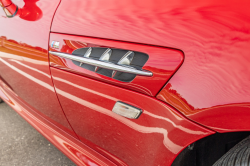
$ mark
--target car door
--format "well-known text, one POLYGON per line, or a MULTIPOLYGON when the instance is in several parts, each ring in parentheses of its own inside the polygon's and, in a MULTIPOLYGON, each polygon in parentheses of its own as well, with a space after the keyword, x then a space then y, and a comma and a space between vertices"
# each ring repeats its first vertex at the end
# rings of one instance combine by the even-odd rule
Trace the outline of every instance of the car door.
MULTIPOLYGON (((151 10, 157 11, 159 7, 163 8, 160 2, 138 0, 134 1, 94 0, 76 0, 70 1, 62 0, 55 15, 52 26, 49 45, 51 73, 58 97, 66 116, 80 140, 118 165, 170 165, 177 154, 194 140, 204 137, 209 132, 189 121, 168 105, 154 98, 161 89, 181 65, 184 59, 183 52, 177 49, 153 45, 147 40, 143 42, 138 42, 142 37, 156 39, 151 34, 150 25, 146 25, 147 20, 143 13, 150 14, 151 10), (139 26, 145 27, 147 31, 141 32, 139 26)), ((157 19, 154 27, 167 22, 157 19)), ((161 30, 157 29, 159 40, 163 40, 159 35, 161 30)))
POLYGON ((47 0, 40 1, 38 0, 12 0, 13 4, 17 5, 19 9, 17 15, 11 18, 7 15, 11 13, 11 9, 6 8, 0 9, 0 79, 25 103, 39 114, 54 124, 74 135, 74 134, 62 110, 57 98, 51 78, 48 59, 48 44, 50 28, 53 15, 60 1, 58 0, 53 1, 47 0))

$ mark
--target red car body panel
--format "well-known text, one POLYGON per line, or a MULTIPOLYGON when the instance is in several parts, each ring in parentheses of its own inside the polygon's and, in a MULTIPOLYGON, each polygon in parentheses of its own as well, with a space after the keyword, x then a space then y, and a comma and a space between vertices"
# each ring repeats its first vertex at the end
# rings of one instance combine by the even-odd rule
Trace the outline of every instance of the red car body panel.
POLYGON ((175 110, 164 103, 151 97, 135 92, 104 83, 56 69, 51 68, 53 79, 60 102, 67 117, 74 130, 82 141, 111 160, 109 153, 114 155, 129 165, 170 165, 179 152, 195 140, 200 139, 213 133, 215 133, 189 121, 175 110), (112 112, 112 109, 117 101, 121 101, 132 105, 142 109, 144 111, 138 119, 128 119, 112 112))
POLYGON ((68 1, 62 0, 61 4, 57 11, 52 27, 53 32, 73 34, 134 42, 181 49, 185 55, 185 59, 182 66, 169 82, 165 89, 159 94, 158 98, 170 104, 193 120, 221 132, 249 130, 250 122, 246 120, 249 114, 250 88, 250 70, 249 66, 250 60, 250 35, 249 31, 250 27, 250 12, 249 8, 250 2, 246 0, 226 0, 200 0, 178 1, 174 0, 164 1, 159 0, 155 1, 150 0, 122 1, 107 0, 104 4, 102 0, 93 1, 89 0, 84 1, 78 0, 68 1), (65 10, 72 11, 71 14, 64 12, 65 10))
POLYGON ((102 81, 136 91, 152 96, 155 96, 161 89, 175 72, 183 62, 183 52, 176 50, 167 48, 144 45, 131 43, 116 41, 76 36, 51 33, 50 38, 50 44, 54 41, 60 42, 60 45, 58 49, 50 47, 50 51, 57 51, 71 54, 75 50, 80 48, 91 47, 97 47, 116 48, 141 52, 145 53, 149 55, 149 59, 144 66, 143 69, 149 71, 153 73, 153 77, 141 76, 136 76, 135 79, 130 82, 122 82, 100 74, 88 70, 78 66, 73 63, 72 60, 66 60, 68 59, 58 57, 50 54, 50 64, 55 67, 72 72, 76 73, 102 81))
POLYGON ((93 150, 68 133, 59 126, 59 127, 52 123, 46 118, 42 117, 41 115, 37 113, 38 111, 31 107, 9 88, 10 87, 0 80, 0 97, 8 104, 19 114, 36 129, 45 137, 58 148, 74 162, 78 165, 82 165, 91 166, 95 165, 102 166, 111 166, 116 165, 109 160, 93 150))
POLYGON ((34 127, 78 165, 170 165, 183 149, 194 142, 217 132, 249 131, 250 93, 250 55, 250 13, 248 0, 226 0, 193 0, 183 1, 171 0, 167 1, 155 0, 128 0, 124 1, 114 0, 61 0, 51 1, 47 0, 39 1, 25 1, 12 1, 21 9, 17 16, 10 19, 6 17, 4 12, 0 9, 0 97, 22 116, 34 127), (71 65, 70 61, 48 54, 49 50, 69 53, 78 48, 87 46, 111 47, 135 50, 147 53, 156 60, 145 64, 144 69, 151 70, 157 74, 153 79, 139 79, 135 87, 128 83, 121 83, 71 65), (111 112, 112 108, 117 101, 122 101, 142 109, 144 113, 137 119, 128 119, 111 112), (61 45, 59 49, 49 48, 52 40, 60 41, 61 45), (163 59, 158 67, 159 56, 163 59), (169 65, 167 60, 173 60, 169 65), (85 46, 81 44, 87 42, 85 46))
MULTIPOLYGON (((43 17, 37 21, 26 21, 18 17, 10 18, 4 17, 5 13, 0 9, 0 13, 0 23, 0 78, 9 85, 10 88, 21 98, 36 110, 39 110, 39 114, 46 117, 52 122, 61 127, 73 135, 75 135, 70 126, 62 110, 55 93, 53 83, 51 79, 48 58, 48 44, 50 27, 53 15, 60 1, 52 1, 46 0, 37 2, 43 12, 43 17), (32 68, 43 72, 45 74, 37 74, 32 68)), ((23 1, 18 1, 17 5, 21 7, 25 5, 23 1)))

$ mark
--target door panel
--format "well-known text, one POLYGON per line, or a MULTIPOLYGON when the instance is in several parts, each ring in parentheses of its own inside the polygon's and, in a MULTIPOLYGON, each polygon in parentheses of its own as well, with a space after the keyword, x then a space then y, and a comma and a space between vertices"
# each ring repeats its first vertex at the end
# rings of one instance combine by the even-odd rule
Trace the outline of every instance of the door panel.
POLYGON ((220 132, 237 131, 244 131, 249 130, 249 121, 244 120, 249 112, 250 90, 250 69, 249 65, 250 61, 250 51, 249 47, 250 43, 250 12, 249 8, 250 4, 249 0, 187 0, 183 1, 175 0, 128 0, 124 1, 114 0, 73 0, 71 1, 63 0, 56 15, 52 30, 54 32, 74 34, 118 40, 156 45, 181 49, 185 54, 185 61, 182 66, 174 76, 170 80, 163 91, 158 96, 158 98, 170 104, 194 121, 220 132), (65 10, 72 11, 65 14, 65 10), (69 5, 77 2, 78 5, 69 5))
POLYGON ((111 85, 58 69, 51 67, 52 74, 57 93, 62 106, 69 121, 75 131, 82 141, 111 160, 115 160, 107 154, 112 154, 129 165, 166 165, 170 164, 176 154, 193 141, 213 133, 187 120, 182 116, 170 107, 152 97, 111 85), (112 112, 112 109, 117 101, 121 101, 141 109, 144 111, 138 119, 128 119, 112 112))
POLYGON ((23 13, 18 16, 11 18, 7 18, 1 8, 0 13, 0 79, 4 81, 21 99, 35 110, 39 110, 39 114, 45 117, 55 124, 63 128, 67 131, 73 134, 72 130, 66 119, 58 101, 51 78, 48 60, 48 46, 49 34, 52 18, 58 4, 59 4, 59 0, 53 1, 48 0, 38 1, 31 1, 15 0, 14 3, 19 6, 23 13), (40 16, 35 18, 29 17, 29 13, 24 13, 28 11, 30 7, 36 14, 37 17, 40 11, 40 16))

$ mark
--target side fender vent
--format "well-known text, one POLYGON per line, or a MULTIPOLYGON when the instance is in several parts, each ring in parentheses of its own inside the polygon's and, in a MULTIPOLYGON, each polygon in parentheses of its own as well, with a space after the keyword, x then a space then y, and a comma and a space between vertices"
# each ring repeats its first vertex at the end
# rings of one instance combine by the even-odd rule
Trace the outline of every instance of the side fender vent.
MULTIPOLYGON (((92 59, 122 66, 127 67, 133 69, 142 70, 142 68, 147 61, 149 57, 147 54, 139 52, 125 50, 119 49, 106 48, 94 47, 89 47, 87 48, 81 48, 76 50, 72 52, 72 55, 92 59)), ((81 63, 77 61, 72 60, 75 65, 79 66, 88 70, 90 70, 99 74, 104 75, 123 82, 131 82, 136 76, 136 74, 127 73, 98 67, 92 65, 81 63)))

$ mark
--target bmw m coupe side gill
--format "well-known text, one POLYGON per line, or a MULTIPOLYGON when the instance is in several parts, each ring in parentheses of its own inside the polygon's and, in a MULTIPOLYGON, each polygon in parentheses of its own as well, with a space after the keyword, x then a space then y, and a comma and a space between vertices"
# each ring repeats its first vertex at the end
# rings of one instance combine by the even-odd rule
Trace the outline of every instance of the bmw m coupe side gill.
POLYGON ((77 165, 100 166, 202 166, 250 165, 250 8, 250 0, 104 0, 0 0, 0 98, 10 106, 77 165))

